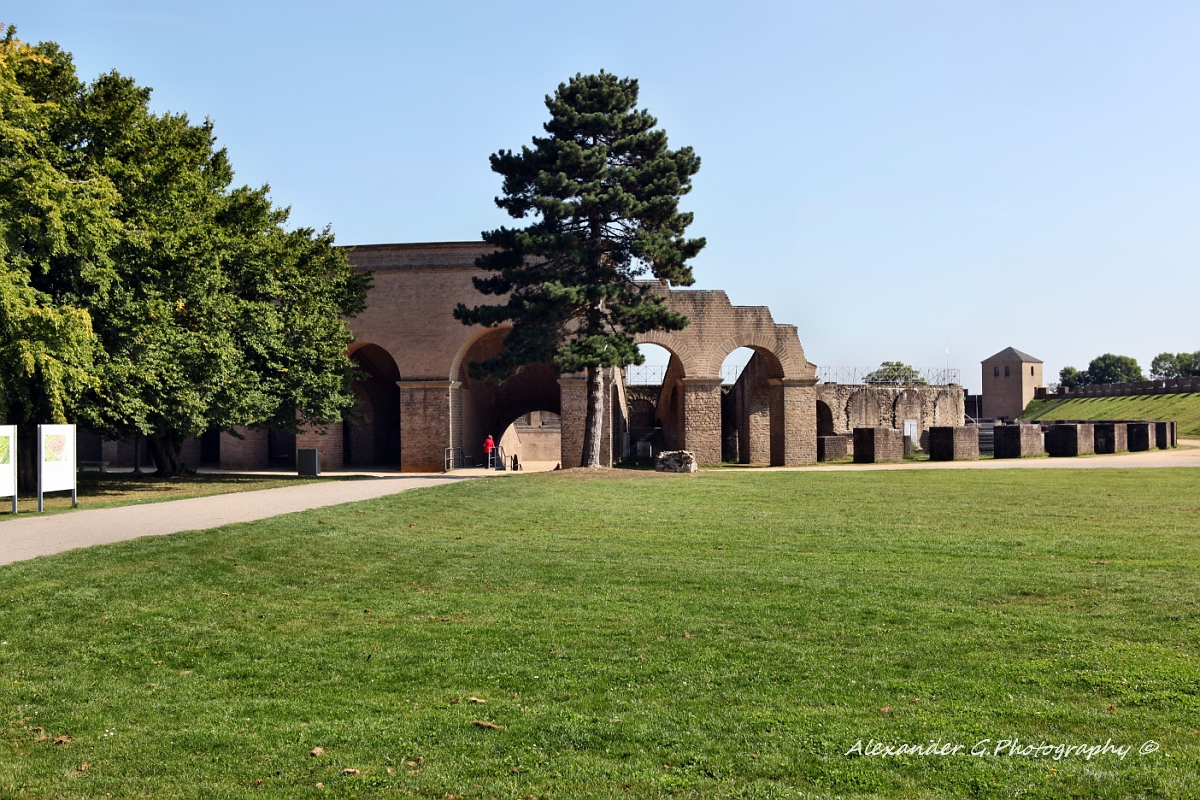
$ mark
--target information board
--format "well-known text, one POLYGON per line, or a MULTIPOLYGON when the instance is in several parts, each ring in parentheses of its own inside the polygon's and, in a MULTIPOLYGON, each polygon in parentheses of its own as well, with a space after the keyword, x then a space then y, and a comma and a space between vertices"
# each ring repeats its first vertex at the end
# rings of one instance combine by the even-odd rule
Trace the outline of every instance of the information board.
POLYGON ((0 497, 12 497, 13 511, 16 514, 17 487, 17 426, 0 426, 0 497))
POLYGON ((42 510, 42 494, 46 492, 61 491, 71 491, 73 504, 76 499, 76 425, 38 425, 38 507, 42 510))

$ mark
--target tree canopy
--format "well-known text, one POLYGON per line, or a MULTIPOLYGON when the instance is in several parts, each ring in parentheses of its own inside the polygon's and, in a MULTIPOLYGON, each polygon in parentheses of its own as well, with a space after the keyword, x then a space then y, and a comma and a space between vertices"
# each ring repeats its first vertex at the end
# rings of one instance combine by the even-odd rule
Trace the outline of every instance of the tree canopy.
POLYGON ((874 385, 892 385, 903 386, 926 385, 926 381, 915 368, 900 361, 886 361, 881 363, 880 367, 865 376, 863 380, 865 384, 874 385))
POLYGON ((1152 360, 1150 370, 1152 379, 1160 380, 1186 378, 1200 376, 1200 350, 1193 353, 1182 352, 1175 354, 1167 352, 1161 353, 1152 360))
MULTIPOLYGON (((370 277, 354 273, 328 230, 287 229, 288 210, 272 206, 268 188, 235 187, 228 153, 217 147, 211 122, 194 123, 184 114, 155 114, 149 110, 150 90, 112 71, 87 85, 77 78, 71 56, 54 43, 22 45, 8 29, 5 88, 17 102, 5 101, 4 150, 37 147, 42 161, 32 160, 14 179, 5 160, 0 211, 5 227, 6 261, 19 267, 5 296, 24 297, 26 306, 47 308, 75 323, 72 350, 77 378, 63 383, 61 415, 112 436, 146 435, 161 475, 185 469, 179 458, 183 439, 210 430, 244 426, 295 431, 303 424, 325 425, 338 420, 354 401, 350 386, 355 367, 345 352, 352 338, 342 319, 362 310, 370 277)), ((4 346, 31 348, 35 340, 15 332, 4 346)))
POLYGON ((476 262, 493 276, 473 279, 478 292, 508 298, 502 304, 457 307, 454 315, 466 325, 510 326, 503 353, 470 366, 473 375, 503 380, 529 364, 551 362, 562 374, 586 371, 588 382, 587 419, 581 465, 599 465, 603 393, 602 369, 644 363, 633 340, 637 334, 657 330, 682 330, 688 318, 667 308, 664 298, 644 277, 684 287, 695 282, 688 262, 704 247, 704 238, 685 238, 693 214, 678 211, 679 198, 688 193, 701 161, 689 146, 671 151, 666 134, 646 110, 637 108, 639 82, 600 71, 598 75, 576 75, 544 100, 551 117, 543 126, 548 136, 535 138, 518 153, 502 150, 491 156, 491 169, 503 177, 503 194, 495 202, 515 219, 536 218, 526 228, 500 228, 483 234, 484 241, 498 248, 476 262))
POLYGON ((1073 367, 1067 366, 1060 370, 1060 386, 1069 387, 1139 381, 1144 380, 1141 368, 1135 358, 1107 353, 1093 359, 1086 370, 1080 371, 1073 367))

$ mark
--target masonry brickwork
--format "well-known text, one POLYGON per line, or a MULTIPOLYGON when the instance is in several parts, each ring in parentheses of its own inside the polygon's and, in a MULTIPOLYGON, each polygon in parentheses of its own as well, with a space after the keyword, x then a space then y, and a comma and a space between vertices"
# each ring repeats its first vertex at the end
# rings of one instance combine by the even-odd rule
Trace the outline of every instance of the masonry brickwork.
MULTIPOLYGON (((474 262, 492 248, 479 242, 355 246, 345 250, 353 267, 374 273, 365 311, 347 322, 356 339, 349 354, 370 377, 355 385, 359 419, 316 440, 314 431, 298 434, 295 444, 321 448, 324 469, 350 464, 398 462, 406 472, 442 471, 448 453, 466 463, 481 462, 484 437, 499 440, 514 421, 537 410, 561 415, 561 463, 566 468, 580 463, 585 396, 574 375, 557 375, 549 365, 534 365, 501 384, 471 376, 469 365, 501 350, 507 328, 466 327, 452 316, 455 306, 495 302, 476 292, 471 279, 486 275, 474 262)), ((677 290, 656 282, 646 285, 691 322, 683 331, 650 333, 636 337, 639 344, 658 344, 672 353, 671 366, 648 415, 648 397, 627 392, 620 369, 608 375, 601 459, 607 465, 627 455, 633 404, 641 421, 651 414, 657 450, 687 448, 701 464, 718 464, 722 458, 722 390, 720 370, 728 354, 741 347, 752 348, 762 361, 753 434, 747 429, 742 457, 778 465, 813 463, 817 457, 815 367, 807 361, 795 326, 775 322, 766 306, 734 306, 723 291, 677 290)), ((235 469, 261 468, 273 462, 266 431, 239 431, 244 438, 220 436, 220 466, 235 469)))
POLYGON ((934 426, 929 429, 929 456, 931 461, 978 460, 980 455, 979 444, 979 428, 974 426, 934 426))
POLYGON ((882 463, 899 462, 903 460, 904 453, 903 434, 901 430, 884 427, 860 427, 854 429, 854 462, 859 463, 882 463))
POLYGON ((1129 450, 1127 439, 1127 424, 1118 422, 1097 422, 1094 426, 1094 444, 1095 452, 1099 454, 1110 454, 1129 450))
POLYGON ((818 436, 818 462, 836 461, 847 457, 853 453, 853 436, 845 434, 836 434, 838 435, 818 436))
POLYGON ((885 427, 903 429, 904 420, 917 420, 922 434, 935 426, 961 426, 965 424, 964 389, 957 385, 931 386, 875 386, 822 383, 815 386, 815 396, 820 415, 828 414, 833 433, 850 433, 855 427, 885 427))
POLYGON ((1053 424, 1044 428, 1044 439, 1046 452, 1052 457, 1072 457, 1094 453, 1094 432, 1093 425, 1089 423, 1053 424))
POLYGON ((1138 452, 1150 450, 1153 446, 1154 422, 1130 422, 1127 426, 1127 444, 1130 452, 1138 452))
POLYGON ((1045 452, 1043 431, 1040 425, 996 425, 993 430, 994 439, 993 452, 994 458, 1022 458, 1040 455, 1045 452))

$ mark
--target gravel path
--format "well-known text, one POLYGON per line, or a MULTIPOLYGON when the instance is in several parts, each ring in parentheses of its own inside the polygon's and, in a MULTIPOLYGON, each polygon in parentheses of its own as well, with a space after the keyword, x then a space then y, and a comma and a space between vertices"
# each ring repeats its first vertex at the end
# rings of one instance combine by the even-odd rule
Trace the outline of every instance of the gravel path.
POLYGON ((412 489, 458 481, 467 478, 444 476, 417 477, 413 476, 328 482, 101 509, 83 510, 44 516, 29 514, 4 522, 0 527, 0 565, 73 549, 149 536, 165 535, 190 530, 207 529, 233 523, 258 520, 282 514, 380 497, 412 489))

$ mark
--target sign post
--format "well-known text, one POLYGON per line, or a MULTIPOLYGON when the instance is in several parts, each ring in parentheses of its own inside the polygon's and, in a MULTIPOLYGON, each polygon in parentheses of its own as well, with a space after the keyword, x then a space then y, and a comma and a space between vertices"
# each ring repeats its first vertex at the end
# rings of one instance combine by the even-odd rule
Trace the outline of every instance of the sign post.
POLYGON ((0 496, 11 496, 12 502, 12 514, 18 514, 18 489, 17 426, 0 426, 0 496))
POLYGON ((38 492, 38 512, 44 511, 43 494, 47 492, 71 490, 72 507, 77 506, 76 425, 39 425, 37 438, 38 492))

